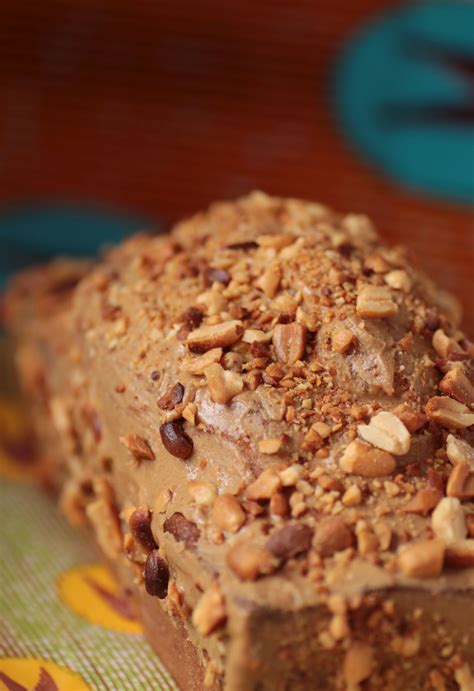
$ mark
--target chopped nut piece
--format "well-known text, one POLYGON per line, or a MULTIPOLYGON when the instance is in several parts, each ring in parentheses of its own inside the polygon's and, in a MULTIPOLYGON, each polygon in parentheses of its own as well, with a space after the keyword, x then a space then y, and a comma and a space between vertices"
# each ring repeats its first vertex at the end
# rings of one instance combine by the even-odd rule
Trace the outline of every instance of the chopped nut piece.
POLYGON ((465 405, 446 396, 436 396, 429 399, 425 407, 426 413, 429 419, 447 428, 462 429, 469 427, 474 424, 474 413, 470 411, 465 405))
POLYGON ((376 447, 397 456, 404 455, 410 450, 411 440, 410 434, 400 418, 389 412, 382 411, 373 417, 368 425, 359 425, 358 430, 359 436, 376 447))
POLYGON ((223 354, 222 348, 214 348, 199 356, 190 360, 184 361, 181 365, 181 370, 196 375, 204 374, 205 369, 214 363, 220 362, 223 354))
POLYGON ((456 399, 456 400, 469 406, 474 403, 474 387, 462 366, 459 366, 447 372, 439 384, 439 388, 447 395, 456 399))
MULTIPOLYGON (((326 474, 321 474, 317 479, 319 486, 325 491, 331 492, 335 491, 340 493, 344 491, 344 486, 342 482, 336 478, 326 474)), ((298 489, 300 484, 298 483, 298 489)))
POLYGON ((459 691, 474 691, 474 677, 468 663, 464 663, 459 667, 455 668, 454 675, 455 680, 459 687, 459 691))
POLYGON ((290 511, 289 503, 287 497, 283 493, 277 492, 271 496, 269 508, 271 514, 277 516, 283 517, 289 515, 290 511))
POLYGON ((157 544, 151 530, 151 522, 152 514, 147 506, 139 506, 131 515, 129 519, 129 526, 133 537, 145 550, 149 551, 157 548, 157 544))
POLYGON ((370 527, 364 519, 357 522, 356 527, 357 549, 359 554, 363 557, 367 557, 368 555, 376 553, 379 547, 378 538, 371 527, 370 527))
POLYGON ((177 382, 177 383, 169 388, 165 393, 157 402, 158 407, 162 410, 173 410, 183 399, 185 390, 181 383, 177 382))
POLYGON ((267 297, 271 299, 275 297, 281 280, 281 270, 278 264, 272 264, 266 268, 262 275, 256 282, 256 286, 262 290, 267 297))
POLYGON ((148 442, 137 434, 132 433, 118 439, 127 448, 136 460, 154 460, 155 456, 148 442))
POLYGON ((391 267, 383 257, 379 254, 374 253, 370 255, 365 258, 363 266, 365 271, 371 271, 378 274, 385 273, 389 271, 391 267))
POLYGON ((463 462, 455 465, 451 472, 448 480, 446 493, 448 497, 454 497, 463 500, 468 500, 474 498, 474 473, 468 463, 463 462))
POLYGON ((282 445, 282 442, 280 438, 267 438, 259 441, 258 445, 258 449, 260 453, 266 454, 270 455, 278 453, 282 445))
POLYGON ((312 428, 313 429, 319 434, 322 439, 325 439, 330 436, 333 430, 330 426, 323 422, 317 422, 313 423, 312 428))
POLYGON ((222 494, 215 499, 212 512, 213 523, 222 530, 234 533, 238 531, 244 523, 246 518, 245 514, 238 500, 232 494, 222 494))
POLYGON ((439 503, 433 513, 431 523, 434 534, 446 544, 449 544, 465 538, 467 534, 467 529, 465 517, 460 502, 457 498, 448 498, 444 497, 439 503))
POLYGON ((357 314, 364 318, 382 318, 394 316, 398 311, 398 305, 393 301, 391 293, 389 289, 385 287, 380 287, 369 285, 361 289, 358 295, 356 306, 357 314))
POLYGON ((197 543, 200 537, 200 531, 197 525, 185 518, 183 514, 179 512, 175 512, 172 516, 164 521, 163 527, 164 531, 170 533, 179 542, 184 542, 188 549, 195 549, 197 543))
POLYGON ((425 516, 439 504, 443 497, 443 494, 440 490, 433 487, 425 487, 417 492, 415 496, 408 501, 402 509, 405 513, 413 513, 425 516))
POLYGON ((347 352, 356 339, 354 333, 348 329, 342 326, 337 326, 332 333, 331 337, 332 349, 334 351, 341 354, 347 352))
POLYGON ((314 423, 309 430, 305 435, 302 445, 302 450, 315 453, 314 452, 320 449, 324 446, 324 439, 317 430, 316 425, 318 423, 314 423))
POLYGON ((453 465, 461 463, 467 463, 473 472, 474 470, 474 448, 464 441, 451 434, 449 434, 447 438, 447 454, 448 458, 453 465))
POLYGON ((257 243, 260 247, 271 248, 279 250, 290 245, 294 243, 296 239, 295 235, 281 233, 273 235, 271 234, 263 234, 257 237, 257 243))
POLYGON ((212 506, 217 495, 216 487, 213 483, 205 481, 193 480, 188 483, 188 491, 196 504, 209 507, 212 506))
POLYGON ((302 476, 303 472, 303 469, 300 465, 294 464, 279 472, 282 485, 285 487, 295 486, 302 476))
POLYGON ((344 506, 351 507, 357 506, 361 503, 362 499, 362 493, 360 489, 357 485, 351 485, 345 492, 341 500, 344 506))
POLYGON ((445 334, 445 332, 441 329, 437 329, 433 335, 432 339, 432 343, 433 347, 438 355, 442 358, 450 359, 449 358, 452 352, 459 352, 461 350, 456 342, 445 334))
POLYGON ((177 419, 166 423, 160 426, 160 434, 162 442, 168 452, 172 455, 185 461, 193 453, 193 442, 189 436, 184 432, 184 421, 181 419, 177 419))
POLYGON ((306 345, 307 329, 303 324, 294 322, 287 324, 277 324, 274 329, 273 336, 273 342, 276 354, 280 361, 291 365, 303 357, 306 345))
POLYGON ((230 320, 222 323, 204 326, 193 331, 189 334, 186 342, 190 351, 198 354, 203 353, 215 348, 224 348, 233 344, 240 338, 243 332, 242 322, 239 320, 230 320))
POLYGON ((396 467, 396 462, 393 456, 386 452, 378 449, 373 448, 367 444, 359 440, 355 440, 348 445, 339 462, 340 468, 346 473, 360 475, 364 477, 381 477, 392 474, 396 467))
POLYGON ((315 551, 323 557, 328 557, 336 552, 350 547, 353 543, 354 539, 352 531, 344 521, 341 516, 331 515, 323 518, 318 525, 313 543, 315 551))
POLYGON ((169 569, 167 563, 160 555, 157 549, 153 549, 149 554, 146 561, 144 575, 145 588, 148 594, 162 599, 166 597, 167 593, 169 578, 169 569))
POLYGON ((266 544, 266 549, 272 554, 279 559, 286 560, 299 554, 308 551, 310 547, 313 534, 312 530, 309 526, 299 523, 290 523, 272 533, 266 544))
POLYGON ((217 585, 215 584, 202 595, 195 608, 192 615, 192 620, 193 624, 199 633, 204 636, 208 635, 224 624, 227 617, 224 598, 217 585))
POLYGON ((214 363, 204 370, 211 397, 213 401, 222 404, 226 404, 235 396, 242 392, 244 384, 241 376, 235 372, 224 370, 220 364, 214 363))
POLYGON ((405 575, 414 578, 433 578, 439 576, 442 570, 445 551, 444 543, 437 538, 432 540, 424 540, 408 546, 401 551, 398 558, 398 565, 405 575))
POLYGON ((272 337, 272 331, 265 332, 260 330, 254 329, 246 329, 243 334, 242 339, 243 342, 251 344, 252 343, 265 343, 271 341, 272 337))
POLYGON ((244 581, 249 581, 256 580, 259 576, 269 574, 273 572, 278 564, 277 560, 273 557, 267 549, 253 545, 244 543, 240 543, 232 546, 227 554, 227 561, 232 570, 244 581))
POLYGON ((414 409, 406 403, 402 403, 392 411, 402 422, 411 434, 415 433, 425 425, 427 421, 426 415, 420 411, 414 409))
POLYGON ((122 535, 120 527, 120 523, 111 488, 105 481, 100 481, 99 487, 94 486, 98 495, 96 500, 88 504, 85 510, 86 514, 94 529, 97 541, 102 550, 107 557, 114 559, 122 552, 122 535))
POLYGON ((196 423, 197 407, 194 403, 188 402, 181 412, 183 419, 190 423, 190 424, 195 425, 196 423))
POLYGON ((389 524, 383 521, 379 521, 374 524, 374 530, 379 542, 379 547, 382 552, 389 549, 391 544, 392 538, 392 530, 389 524))
POLYGON ((173 491, 169 488, 161 491, 158 495, 154 504, 154 511, 161 514, 166 513, 167 507, 173 496, 173 491))
POLYGON ((247 487, 247 497, 252 500, 270 499, 273 494, 280 489, 282 483, 277 471, 273 468, 266 468, 256 480, 247 487))
POLYGON ((404 270, 392 270, 383 277, 388 286, 394 289, 403 291, 407 293, 410 292, 412 285, 412 281, 408 273, 404 270))
POLYGON ((342 227, 347 230, 351 237, 355 242, 362 243, 372 242, 378 237, 370 218, 364 214, 349 213, 344 216, 341 222, 342 227))
POLYGON ((446 549, 445 561, 447 566, 455 568, 469 568, 474 567, 474 539, 463 539, 456 542, 449 544, 446 549))
POLYGON ((343 676, 348 689, 357 689, 360 683, 369 678, 375 666, 374 653, 373 647, 364 642, 354 641, 346 652, 343 663, 343 676))

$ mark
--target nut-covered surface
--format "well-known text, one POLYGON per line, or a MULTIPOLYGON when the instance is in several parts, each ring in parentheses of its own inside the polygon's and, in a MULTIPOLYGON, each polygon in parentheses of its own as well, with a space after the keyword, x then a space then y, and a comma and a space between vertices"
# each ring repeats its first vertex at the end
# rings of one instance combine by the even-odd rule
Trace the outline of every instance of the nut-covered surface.
MULTIPOLYGON (((212 663, 214 688, 251 689, 258 665, 273 657, 280 682, 298 688, 337 688, 362 683, 373 689, 389 688, 390 674, 404 664, 406 679, 442 679, 447 689, 455 688, 455 671, 474 661, 474 644, 463 624, 442 629, 422 622, 434 612, 417 614, 417 601, 435 592, 434 608, 454 593, 473 589, 472 539, 474 414, 472 398, 472 344, 458 328, 456 312, 429 281, 408 263, 403 250, 383 247, 367 217, 337 214, 320 205, 272 198, 256 193, 234 203, 219 204, 176 227, 167 237, 136 236, 109 254, 77 287, 72 309, 51 316, 52 323, 25 332, 14 323, 23 299, 13 287, 6 301, 6 318, 20 337, 18 361, 25 388, 35 402, 43 446, 57 449, 53 472, 58 485, 68 475, 68 496, 74 491, 108 555, 124 560, 139 589, 147 587, 195 644, 203 662, 212 663), (259 649, 250 623, 260 610, 280 620, 287 647, 267 633, 259 649), (107 477, 114 496, 80 494, 85 473, 94 479, 107 477), (309 611, 318 612, 309 635, 297 638, 309 611), (173 598, 163 590, 164 563, 168 569, 173 598), (130 535, 148 552, 143 556, 130 547, 130 535), (145 507, 133 522, 129 519, 136 507, 145 507), (379 655, 378 627, 385 652, 379 655), (295 637, 284 627, 291 619, 295 637), (94 426, 84 411, 94 411, 94 426), (431 651, 414 657, 412 650, 431 651), (307 641, 300 651, 295 640, 307 641)), ((264 689, 277 688, 271 665, 263 677, 264 689)), ((418 688, 409 681, 393 676, 392 688, 418 688)))

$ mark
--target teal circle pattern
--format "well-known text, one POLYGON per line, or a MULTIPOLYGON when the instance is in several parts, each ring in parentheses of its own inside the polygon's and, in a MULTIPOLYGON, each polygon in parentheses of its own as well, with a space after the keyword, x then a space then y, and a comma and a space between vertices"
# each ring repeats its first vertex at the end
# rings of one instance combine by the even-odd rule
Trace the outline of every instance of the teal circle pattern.
POLYGON ((332 93, 338 120, 343 130, 360 154, 379 168, 390 178, 432 197, 469 204, 474 204, 474 3, 456 0, 432 2, 418 2, 379 14, 352 36, 344 46, 336 63, 332 81, 332 93))
POLYGON ((5 282, 9 274, 30 264, 44 262, 54 256, 63 255, 76 257, 81 256, 93 256, 103 248, 119 241, 127 235, 136 231, 149 229, 158 230, 163 229, 163 224, 155 221, 152 226, 144 217, 130 215, 105 209, 64 203, 39 203, 22 204, 0 210, 0 241, 2 248, 0 255, 0 289, 5 282))

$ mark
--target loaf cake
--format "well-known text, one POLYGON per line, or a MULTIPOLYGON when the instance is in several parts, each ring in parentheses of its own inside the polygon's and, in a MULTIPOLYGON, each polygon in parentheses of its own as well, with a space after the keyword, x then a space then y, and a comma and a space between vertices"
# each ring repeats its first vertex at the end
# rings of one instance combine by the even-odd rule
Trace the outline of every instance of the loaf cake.
POLYGON ((459 304, 411 265, 403 248, 386 248, 366 215, 339 214, 319 204, 270 197, 257 192, 234 202, 218 203, 162 236, 137 234, 92 265, 61 262, 27 272, 12 281, 5 300, 6 323, 15 344, 20 379, 31 405, 41 451, 40 474, 57 492, 62 510, 73 523, 88 527, 134 604, 149 638, 182 690, 240 691, 473 689, 474 653, 474 345, 461 330, 459 304))

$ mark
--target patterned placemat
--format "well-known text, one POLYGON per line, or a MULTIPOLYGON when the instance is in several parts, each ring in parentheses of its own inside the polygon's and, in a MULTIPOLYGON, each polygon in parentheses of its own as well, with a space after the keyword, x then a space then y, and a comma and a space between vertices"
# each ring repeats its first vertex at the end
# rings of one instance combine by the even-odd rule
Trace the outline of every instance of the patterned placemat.
POLYGON ((113 577, 98 561, 98 555, 85 536, 71 528, 55 507, 53 501, 35 485, 24 461, 24 424, 14 403, 0 399, 0 524, 2 563, 0 571, 0 691, 139 691, 143 690, 176 691, 177 687, 166 670, 143 637, 140 625, 136 620, 113 577), (13 455, 22 456, 23 464, 14 459, 13 455))

